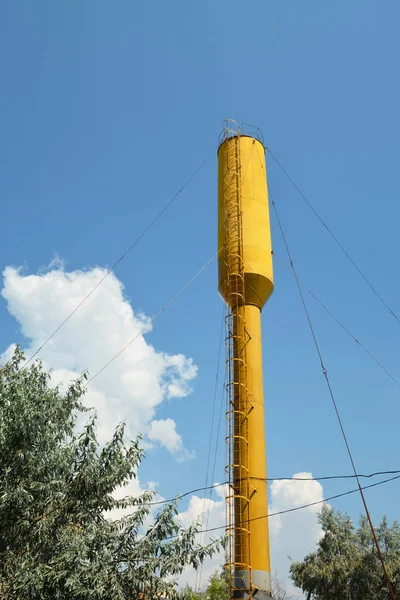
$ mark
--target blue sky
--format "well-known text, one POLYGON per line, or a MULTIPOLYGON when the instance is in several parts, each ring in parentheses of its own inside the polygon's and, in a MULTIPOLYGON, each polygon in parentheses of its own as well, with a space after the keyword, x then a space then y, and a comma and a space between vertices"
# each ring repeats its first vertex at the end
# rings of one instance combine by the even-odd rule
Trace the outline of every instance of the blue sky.
MULTIPOLYGON (((36 273, 59 254, 69 270, 111 265, 216 146, 223 118, 230 117, 260 126, 266 142, 394 311, 400 314, 398 256, 399 64, 398 26, 400 11, 397 1, 273 2, 267 0, 204 2, 59 2, 23 0, 0 7, 0 59, 2 86, 0 101, 0 189, 2 208, 0 247, 1 267, 25 265, 28 273, 36 273)), ((351 471, 291 273, 275 264, 276 290, 263 313, 265 392, 268 440, 268 469, 271 477, 307 470, 318 476, 351 471)), ((196 452, 196 460, 177 463, 164 449, 144 466, 145 476, 158 482, 165 496, 196 486, 204 481, 222 309, 214 262, 157 322, 147 340, 160 351, 192 357, 199 370, 190 397, 161 404, 157 418, 173 418, 187 448, 196 452)), ((377 300, 271 159, 267 160, 269 180, 300 277, 395 376, 399 377, 399 325, 377 300)), ((151 316, 176 293, 216 249, 216 152, 195 179, 115 272, 134 308, 151 316)), ((398 468, 399 389, 311 299, 307 300, 359 471, 398 468)), ((366 494, 375 520, 385 512, 395 519, 399 484, 395 482, 366 494)), ((3 298, 0 302, 1 351, 15 341, 25 342, 3 298)), ((359 497, 348 497, 334 505, 355 515, 362 510, 359 497)), ((348 481, 323 484, 327 496, 350 488, 348 481)), ((284 250, 276 222, 272 219, 274 250, 284 259, 284 250)), ((216 479, 223 479, 222 443, 216 479)))

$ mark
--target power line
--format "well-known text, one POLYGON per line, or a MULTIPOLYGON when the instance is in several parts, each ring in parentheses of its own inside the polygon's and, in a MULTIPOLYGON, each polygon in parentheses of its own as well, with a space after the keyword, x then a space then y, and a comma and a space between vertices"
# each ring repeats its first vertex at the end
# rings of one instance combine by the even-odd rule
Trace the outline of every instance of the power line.
MULTIPOLYGON (((384 365, 361 343, 342 322, 338 319, 305 283, 299 278, 299 281, 301 285, 328 314, 349 336, 380 368, 382 370, 394 381, 394 383, 400 387, 400 383, 384 365)), ((293 276, 292 269, 273 251, 272 253, 282 266, 290 270, 293 276)))
POLYGON ((344 428, 338 407, 331 385, 327 370, 324 364, 322 355, 307 306, 292 258, 291 254, 276 206, 270 194, 272 204, 278 223, 282 237, 288 256, 289 261, 295 278, 299 293, 306 317, 318 356, 322 372, 324 376, 337 419, 341 432, 342 436, 357 483, 360 494, 378 555, 392 600, 396 600, 393 588, 387 572, 385 563, 375 531, 360 481, 357 472, 355 464, 348 440, 344 428))
POLYGON ((270 154, 273 159, 292 185, 307 205, 341 250, 359 274, 367 284, 379 300, 396 320, 400 325, 400 319, 390 306, 363 272, 342 244, 335 235, 322 218, 308 199, 299 188, 292 178, 290 176, 286 170, 278 160, 270 149, 266 147, 266 151, 270 154))
MULTIPOLYGON (((303 482, 337 480, 348 479, 353 479, 357 477, 368 479, 379 476, 386 475, 396 475, 396 477, 387 480, 390 481, 397 478, 397 474, 400 478, 400 469, 398 470, 389 470, 379 471, 368 474, 358 474, 357 476, 353 474, 345 475, 339 475, 315 477, 287 477, 265 478, 251 478, 267 482, 282 481, 296 481, 303 482)), ((225 481, 221 483, 216 483, 206 487, 198 487, 178 495, 173 498, 151 502, 148 504, 151 506, 166 504, 182 499, 192 494, 202 491, 214 490, 215 489, 229 484, 229 482, 225 481)), ((363 489, 366 489, 372 486, 367 486, 363 489)))
MULTIPOLYGON (((222 343, 224 326, 224 305, 223 307, 220 332, 219 337, 219 341, 216 372, 214 388, 212 413, 210 427, 210 431, 206 471, 205 484, 205 488, 208 487, 210 463, 212 446, 214 427, 214 421, 216 409, 217 395, 219 374, 222 343)), ((210 509, 210 502, 206 510, 206 495, 203 501, 203 507, 201 523, 204 524, 204 517, 207 513, 206 522, 206 527, 207 529, 210 509)), ((196 571, 195 591, 201 587, 202 576, 203 572, 203 563, 202 563, 199 570, 196 571)), ((210 492, 210 496, 209 500, 211 500, 212 489, 210 492)))
MULTIPOLYGON (((272 513, 270 513, 249 519, 238 524, 240 526, 253 521, 264 519, 268 519, 272 517, 295 512, 314 506, 327 503, 328 502, 343 497, 359 492, 358 486, 357 488, 331 496, 322 500, 312 502, 288 509, 286 509, 272 513)), ((383 480, 379 482, 362 487, 363 490, 374 488, 392 481, 399 479, 400 475, 383 480)), ((203 530, 199 530, 195 532, 196 535, 218 531, 227 527, 225 525, 221 525, 203 530)), ((164 541, 169 541, 180 537, 180 533, 172 536, 167 537, 164 541)), ((152 527, 142 539, 137 542, 139 544, 144 541, 152 530, 152 527)))
MULTIPOLYGON (((221 425, 223 410, 225 396, 226 384, 227 373, 225 369, 224 383, 223 381, 221 398, 217 432, 215 440, 214 458, 213 465, 211 481, 213 481, 215 475, 217 455, 220 438, 221 425)), ((210 515, 212 490, 217 486, 217 485, 213 486, 210 486, 209 495, 209 501, 207 513, 206 524, 206 530, 208 527, 210 515)), ((218 484, 218 487, 224 486, 228 484, 228 482, 221 483, 223 484, 218 484)))
POLYGON ((38 354, 47 344, 70 319, 115 269, 127 255, 139 242, 168 209, 185 189, 211 157, 217 148, 215 146, 210 153, 194 171, 179 190, 175 194, 159 212, 142 231, 139 235, 106 272, 102 278, 98 282, 89 292, 77 305, 60 324, 23 365, 20 370, 24 369, 38 354))
POLYGON ((225 371, 224 383, 223 381, 221 399, 220 404, 220 408, 218 424, 216 439, 215 443, 214 458, 212 475, 212 479, 214 479, 216 467, 216 463, 220 434, 224 403, 226 388, 226 377, 227 375, 225 371))
MULTIPOLYGON (((324 504, 330 501, 359 492, 358 486, 357 488, 325 498, 325 499, 309 503, 299 506, 263 515, 249 519, 238 524, 240 526, 249 522, 263 519, 281 515, 294 512, 314 506, 321 504, 324 504)), ((360 489, 364 490, 376 487, 395 480, 399 479, 400 475, 366 486, 360 489)), ((206 531, 205 530, 196 532, 197 533, 208 533, 222 529, 226 529, 224 525, 211 528, 206 531)))
POLYGON ((86 387, 101 373, 118 357, 138 338, 145 333, 149 326, 149 325, 154 323, 157 318, 171 306, 171 305, 186 289, 209 265, 215 258, 219 252, 217 252, 208 260, 186 284, 163 306, 135 336, 116 353, 113 357, 90 378, 87 382, 85 386, 86 387))

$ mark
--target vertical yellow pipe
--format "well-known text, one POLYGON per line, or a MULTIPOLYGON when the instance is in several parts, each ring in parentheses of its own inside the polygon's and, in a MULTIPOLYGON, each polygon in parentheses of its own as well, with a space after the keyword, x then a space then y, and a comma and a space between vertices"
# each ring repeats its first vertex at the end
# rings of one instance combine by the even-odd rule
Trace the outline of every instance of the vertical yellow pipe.
POLYGON ((247 345, 247 387, 252 407, 249 413, 249 466, 251 491, 250 508, 250 526, 252 583, 264 591, 270 591, 270 556, 268 518, 258 519, 268 514, 266 451, 262 362, 261 315, 260 309, 254 305, 246 305, 244 309, 246 326, 249 338, 247 345))
POLYGON ((223 249, 219 255, 219 290, 230 310, 228 333, 231 345, 228 363, 230 373, 228 414, 233 423, 228 437, 231 448, 230 463, 231 500, 234 508, 233 539, 231 550, 231 567, 234 573, 232 595, 236 598, 254 598, 264 600, 271 597, 270 552, 267 514, 268 510, 262 357, 261 310, 273 290, 273 280, 270 225, 264 148, 260 141, 254 138, 237 134, 226 138, 219 147, 218 205, 219 221, 218 247, 223 249))

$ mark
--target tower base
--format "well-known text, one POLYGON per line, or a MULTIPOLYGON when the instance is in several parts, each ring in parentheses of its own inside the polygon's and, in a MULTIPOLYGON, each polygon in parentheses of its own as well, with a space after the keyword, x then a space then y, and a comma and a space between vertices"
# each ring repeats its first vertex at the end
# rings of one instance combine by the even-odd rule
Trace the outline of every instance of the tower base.
MULTIPOLYGON (((252 597, 256 600, 272 600, 271 589, 271 576, 267 571, 253 570, 252 573, 252 597)), ((247 600, 250 596, 249 592, 250 586, 250 580, 249 571, 245 570, 240 571, 236 571, 234 577, 234 591, 232 595, 234 599, 242 599, 247 600)))

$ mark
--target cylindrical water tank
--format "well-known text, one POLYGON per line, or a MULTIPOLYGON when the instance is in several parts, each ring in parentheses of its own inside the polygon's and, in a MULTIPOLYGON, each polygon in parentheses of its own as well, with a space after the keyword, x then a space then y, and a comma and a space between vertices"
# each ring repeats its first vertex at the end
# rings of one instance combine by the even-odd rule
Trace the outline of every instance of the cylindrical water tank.
MULTIPOLYGON (((220 146, 218 152, 218 223, 218 272, 219 292, 227 303, 232 296, 227 290, 227 251, 231 254, 231 261, 240 235, 242 242, 241 252, 245 284, 245 302, 262 308, 272 293, 273 289, 273 275, 269 209, 264 146, 258 139, 244 135, 226 138, 220 146), (239 200, 238 204, 241 208, 240 224, 241 234, 236 227, 227 227, 226 219, 235 202, 235 198, 239 200)), ((238 221, 232 218, 233 223, 238 221)))

